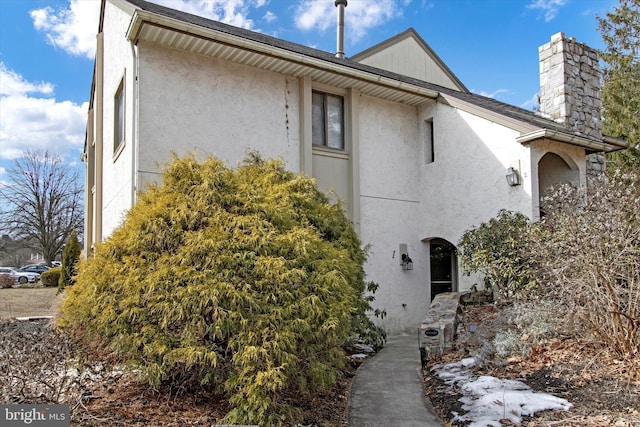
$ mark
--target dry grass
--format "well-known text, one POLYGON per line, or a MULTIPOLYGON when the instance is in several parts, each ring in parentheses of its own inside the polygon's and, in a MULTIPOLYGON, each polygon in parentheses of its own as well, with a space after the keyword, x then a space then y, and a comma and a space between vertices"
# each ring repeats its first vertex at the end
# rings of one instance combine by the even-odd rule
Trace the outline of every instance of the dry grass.
POLYGON ((58 300, 57 292, 57 288, 33 287, 35 288, 20 288, 0 289, 0 319, 7 319, 21 317, 44 316, 53 316, 55 312, 56 301, 58 300))

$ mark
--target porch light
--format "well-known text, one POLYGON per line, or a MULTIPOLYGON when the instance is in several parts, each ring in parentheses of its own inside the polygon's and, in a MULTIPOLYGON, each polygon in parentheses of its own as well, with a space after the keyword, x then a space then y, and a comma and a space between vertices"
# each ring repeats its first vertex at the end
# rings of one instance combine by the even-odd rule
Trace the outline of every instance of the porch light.
POLYGON ((507 170, 506 176, 506 180, 507 180, 509 186, 516 186, 520 184, 520 177, 518 171, 513 167, 509 167, 507 170))
POLYGON ((409 254, 402 254, 402 263, 401 261, 402 270, 413 270, 413 264, 412 259, 407 255, 409 254))

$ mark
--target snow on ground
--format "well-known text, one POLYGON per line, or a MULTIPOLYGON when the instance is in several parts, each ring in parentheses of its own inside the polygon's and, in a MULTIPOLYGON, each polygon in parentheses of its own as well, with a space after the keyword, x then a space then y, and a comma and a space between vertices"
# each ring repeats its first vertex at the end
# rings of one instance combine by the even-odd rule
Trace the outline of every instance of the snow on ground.
POLYGON ((446 384, 457 387, 464 396, 459 400, 463 403, 464 414, 455 414, 453 421, 464 421, 471 422, 470 427, 498 427, 502 425, 500 420, 509 420, 515 423, 521 423, 523 416, 531 416, 538 412, 546 410, 569 410, 573 405, 566 400, 547 393, 535 392, 523 382, 515 380, 500 379, 489 376, 476 377, 471 374, 470 370, 476 363, 476 358, 470 357, 454 363, 435 365, 432 369, 446 384))

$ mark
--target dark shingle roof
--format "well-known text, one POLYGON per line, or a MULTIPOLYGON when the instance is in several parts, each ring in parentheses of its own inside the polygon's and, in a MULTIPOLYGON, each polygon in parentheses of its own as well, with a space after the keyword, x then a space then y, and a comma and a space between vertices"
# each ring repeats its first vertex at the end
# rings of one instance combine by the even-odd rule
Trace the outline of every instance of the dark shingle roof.
POLYGON ((260 33, 169 8, 143 0, 125 0, 131 4, 143 10, 191 24, 267 45, 354 69, 392 79, 446 94, 473 105, 510 118, 538 127, 578 135, 563 125, 542 117, 531 111, 473 93, 458 91, 427 82, 359 63, 346 58, 341 59, 330 53, 260 33))

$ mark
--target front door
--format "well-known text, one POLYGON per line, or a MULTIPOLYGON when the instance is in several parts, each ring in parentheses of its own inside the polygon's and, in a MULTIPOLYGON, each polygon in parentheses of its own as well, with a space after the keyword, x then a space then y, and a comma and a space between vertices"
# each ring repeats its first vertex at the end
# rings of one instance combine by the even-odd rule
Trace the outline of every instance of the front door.
POLYGON ((457 268, 457 264, 455 252, 455 248, 448 242, 441 240, 431 241, 430 248, 430 269, 431 301, 438 293, 457 291, 457 282, 456 278, 457 268))

